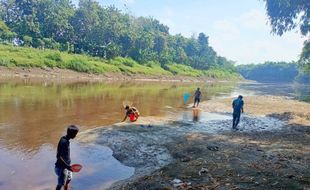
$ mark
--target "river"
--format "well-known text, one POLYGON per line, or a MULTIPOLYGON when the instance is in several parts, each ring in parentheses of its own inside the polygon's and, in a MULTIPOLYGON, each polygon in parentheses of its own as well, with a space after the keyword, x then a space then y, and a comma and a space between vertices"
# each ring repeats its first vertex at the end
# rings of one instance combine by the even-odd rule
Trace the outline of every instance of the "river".
MULTIPOLYGON (((120 122, 124 116, 123 103, 128 101, 138 108, 142 116, 165 116, 172 111, 177 112, 182 111, 183 101, 183 94, 187 92, 193 94, 197 87, 202 88, 202 99, 206 100, 216 97, 234 97, 240 94, 245 95, 274 95, 287 96, 304 101, 310 101, 310 87, 293 84, 269 84, 247 83, 236 84, 232 83, 214 83, 208 84, 134 82, 112 83, 73 83, 69 84, 42 82, 25 80, 13 81, 0 81, 0 189, 6 190, 39 189, 55 189, 56 177, 53 171, 58 140, 65 132, 66 126, 70 124, 76 124, 80 126, 81 131, 120 122)), ((114 182, 130 177, 134 172, 134 168, 124 166, 112 156, 112 152, 109 148, 96 145, 90 145, 86 147, 73 140, 71 153, 74 163, 82 163, 84 167, 82 171, 74 176, 74 190, 80 190, 105 189, 114 182)), ((191 99, 186 103, 191 103, 191 99)))

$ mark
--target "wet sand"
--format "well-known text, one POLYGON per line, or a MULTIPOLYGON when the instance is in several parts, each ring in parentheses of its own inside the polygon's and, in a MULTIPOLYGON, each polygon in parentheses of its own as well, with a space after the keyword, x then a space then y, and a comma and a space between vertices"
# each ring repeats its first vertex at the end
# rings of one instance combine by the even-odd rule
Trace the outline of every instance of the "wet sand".
MULTIPOLYGON (((216 119, 203 120, 203 118, 198 122, 193 122, 185 116, 175 115, 169 118, 143 118, 137 123, 116 124, 108 127, 101 127, 83 132, 79 137, 79 142, 109 146, 113 151, 113 156, 127 166, 135 167, 135 174, 130 178, 114 184, 110 189, 134 189, 138 190, 151 189, 245 189, 310 189, 310 147, 309 104, 289 99, 285 97, 265 96, 251 96, 245 98, 245 113, 242 117, 238 132, 231 129, 231 122, 230 115, 231 99, 216 99, 200 104, 201 114, 209 113, 217 115, 216 119)), ((191 112, 190 109, 184 113, 191 112)))

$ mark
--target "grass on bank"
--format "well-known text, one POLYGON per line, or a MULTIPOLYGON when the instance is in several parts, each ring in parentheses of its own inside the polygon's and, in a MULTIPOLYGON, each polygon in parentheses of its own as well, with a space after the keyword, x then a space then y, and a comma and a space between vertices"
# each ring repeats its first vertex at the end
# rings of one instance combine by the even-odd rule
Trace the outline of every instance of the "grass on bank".
POLYGON ((224 79, 222 78, 236 79, 240 78, 238 73, 230 72, 219 69, 213 69, 205 71, 197 70, 189 66, 178 64, 167 64, 164 70, 159 63, 151 61, 144 64, 140 64, 130 58, 117 57, 111 60, 107 60, 97 57, 93 57, 85 55, 70 54, 53 50, 42 50, 25 47, 17 47, 9 45, 0 45, 0 66, 11 67, 29 67, 47 68, 45 67, 53 68, 68 69, 80 72, 95 73, 95 74, 110 73, 142 74, 147 75, 164 75, 169 76, 173 75, 199 77, 200 76, 207 76, 213 78, 224 79))

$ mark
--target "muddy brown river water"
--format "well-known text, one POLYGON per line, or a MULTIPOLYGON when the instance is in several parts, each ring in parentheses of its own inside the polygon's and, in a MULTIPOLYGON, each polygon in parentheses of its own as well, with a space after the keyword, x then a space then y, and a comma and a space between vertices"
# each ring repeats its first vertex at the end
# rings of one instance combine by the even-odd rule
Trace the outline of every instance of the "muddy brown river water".
MULTIPOLYGON (((144 117, 151 116, 163 116, 183 111, 183 94, 187 92, 193 94, 197 86, 202 88, 202 99, 205 100, 220 96, 227 97, 235 96, 239 94, 249 95, 260 94, 285 95, 304 100, 309 102, 309 87, 296 87, 292 85, 232 84, 224 83, 206 84, 170 83, 143 83, 139 82, 113 83, 82 83, 64 84, 30 81, 0 81, 0 190, 14 190, 35 189, 42 190, 55 189, 56 177, 53 171, 57 143, 60 137, 64 134, 66 126, 73 123, 79 125, 82 131, 119 122, 124 118, 123 101, 131 101, 139 110, 144 117), (279 90, 274 90, 276 86, 279 90)), ((134 172, 134 168, 123 165, 112 156, 112 152, 109 148, 95 145, 86 146, 72 140, 72 161, 83 164, 86 170, 75 175, 74 190, 89 190, 106 188, 114 182, 130 177, 134 172)), ((191 99, 186 103, 193 103, 191 99)))

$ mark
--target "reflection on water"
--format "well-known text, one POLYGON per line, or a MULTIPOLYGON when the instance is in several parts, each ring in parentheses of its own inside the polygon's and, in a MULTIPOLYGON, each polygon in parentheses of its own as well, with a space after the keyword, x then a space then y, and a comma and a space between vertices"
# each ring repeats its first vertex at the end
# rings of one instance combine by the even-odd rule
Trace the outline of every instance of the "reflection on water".
MULTIPOLYGON (((48 143, 54 145, 58 142, 58 138, 62 135, 64 128, 69 124, 73 123, 82 126, 82 130, 99 126, 120 122, 124 115, 124 111, 121 103, 126 100, 130 100, 139 110, 142 116, 149 116, 164 115, 165 113, 163 109, 166 105, 175 108, 182 106, 183 92, 188 92, 193 93, 196 87, 195 85, 189 85, 137 83, 132 84, 128 83, 111 84, 97 83, 80 83, 67 85, 61 84, 46 84, 42 85, 38 84, 8 83, 0 84, 0 138, 5 147, 9 149, 16 147, 26 152, 31 151, 36 152, 42 144, 48 143)), ((230 85, 208 85, 206 88, 207 93, 203 93, 203 99, 207 99, 219 92, 229 92, 234 88, 230 85)))
POLYGON ((202 112, 198 109, 200 108, 192 108, 194 109, 189 109, 182 112, 181 116, 182 117, 178 118, 184 122, 192 122, 190 121, 197 122, 198 124, 202 124, 210 121, 223 120, 231 120, 231 115, 220 114, 214 113, 210 113, 202 112))
MULTIPOLYGON (((0 179, 2 183, 0 183, 0 189, 7 190, 20 190, 24 189, 39 190, 46 190, 55 189, 56 181, 56 176, 53 170, 55 161, 55 151, 51 146, 43 145, 38 152, 29 159, 26 155, 17 151, 5 151, 0 149, 0 159, 1 163, 0 168, 0 179)), ((133 174, 134 169, 129 167, 124 166, 117 161, 112 155, 112 151, 105 147, 94 146, 82 147, 75 143, 71 143, 71 156, 74 163, 79 163, 83 165, 83 168, 80 173, 73 173, 73 179, 72 188, 76 190, 83 190, 87 189, 91 190, 102 189, 110 185, 116 181, 128 178, 133 174)))
MULTIPOLYGON (((202 101, 213 97, 224 96, 250 95, 259 94, 284 95, 299 98, 309 101, 309 87, 295 87, 291 85, 239 84, 183 84, 161 83, 85 83, 63 84, 20 82, 7 81, 0 83, 0 163, 0 189, 53 189, 56 181, 53 170, 56 152, 55 148, 59 139, 63 134, 67 125, 73 123, 81 126, 81 130, 112 124, 120 121, 124 115, 122 101, 131 101, 139 110, 142 116, 162 116, 171 112, 183 110, 183 94, 189 92, 192 96, 197 87, 202 88, 202 101)), ((97 189, 92 184, 97 187, 106 187, 114 181, 129 177, 134 169, 123 166, 111 156, 112 152, 104 147, 81 147, 74 145, 71 152, 73 156, 72 160, 84 164, 82 172, 77 174, 74 182, 76 190, 81 189, 97 189)), ((203 123, 210 119, 217 119, 218 115, 205 115, 205 113, 199 113, 195 120, 203 123)), ((192 113, 184 111, 184 115, 189 121, 193 121, 192 113)), ((192 105, 192 97, 186 102, 192 105)), ((222 121, 228 117, 221 116, 222 121)))
MULTIPOLYGON (((119 122, 124 116, 122 102, 127 100, 132 102, 139 110, 142 116, 158 116, 167 114, 167 107, 176 110, 183 106, 183 93, 188 92, 193 94, 198 84, 137 83, 83 83, 67 84, 16 82, 2 82, 0 86, 0 147, 1 161, 6 166, 1 166, 0 189, 33 189, 49 189, 55 185, 56 179, 53 170, 55 159, 56 146, 59 139, 63 134, 67 125, 73 123, 81 126, 81 130, 87 129, 119 122), (27 175, 23 171, 30 168, 34 170, 27 175)), ((82 172, 76 176, 80 180, 73 182, 78 186, 74 189, 94 189, 89 184, 95 184, 97 188, 107 186, 116 180, 122 179, 132 173, 132 168, 118 167, 119 169, 111 171, 112 166, 104 165, 113 163, 112 159, 106 160, 98 158, 98 154, 105 156, 107 152, 99 152, 105 147, 95 148, 90 153, 88 149, 73 149, 71 154, 80 154, 81 163, 90 163, 92 159, 96 167, 84 167, 82 172), (110 176, 105 172, 110 170, 110 176)), ((221 92, 230 93, 235 85, 212 84, 200 86, 203 91, 202 97, 204 101, 221 92)), ((115 160, 114 165, 120 164, 115 160)))

